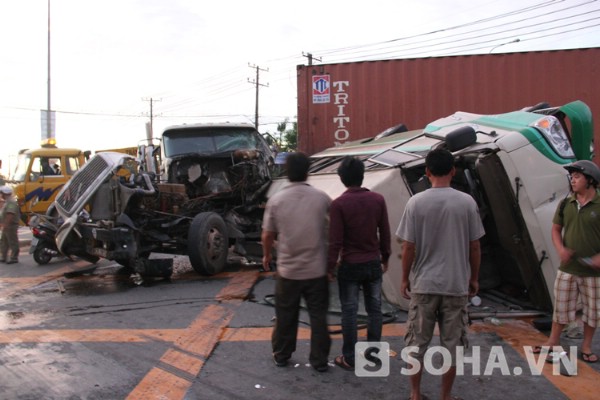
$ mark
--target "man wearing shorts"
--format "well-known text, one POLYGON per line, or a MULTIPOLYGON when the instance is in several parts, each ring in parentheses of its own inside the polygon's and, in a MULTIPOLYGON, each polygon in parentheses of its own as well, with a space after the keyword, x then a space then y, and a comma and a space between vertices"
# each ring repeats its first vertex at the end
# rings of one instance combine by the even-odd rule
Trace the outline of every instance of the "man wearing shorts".
POLYGON ((592 350, 592 341, 596 328, 600 322, 600 200, 597 189, 600 178, 600 169, 593 161, 581 160, 565 167, 570 174, 571 195, 560 203, 553 218, 552 235, 553 243, 561 262, 554 286, 555 300, 551 332, 547 342, 542 346, 534 346, 534 353, 540 353, 544 346, 559 346, 561 333, 565 325, 576 320, 578 297, 580 297, 583 305, 582 319, 584 328, 581 349, 581 358, 586 362, 592 363, 597 362, 599 358, 592 350))
POLYGON ((442 376, 441 400, 451 399, 451 392, 456 373, 456 347, 468 345, 466 338, 467 314, 466 307, 469 295, 474 296, 478 290, 478 278, 481 253, 479 239, 485 234, 481 221, 477 205, 471 196, 452 188, 450 184, 455 172, 453 154, 444 149, 436 149, 429 152, 426 158, 426 174, 431 184, 431 188, 410 197, 396 233, 397 238, 403 241, 402 252, 402 271, 401 294, 410 300, 405 345, 414 349, 408 351, 411 363, 417 370, 410 378, 412 400, 421 400, 420 386, 422 375, 423 357, 432 338, 436 321, 439 326, 441 346, 448 350, 452 358, 452 364, 442 376))

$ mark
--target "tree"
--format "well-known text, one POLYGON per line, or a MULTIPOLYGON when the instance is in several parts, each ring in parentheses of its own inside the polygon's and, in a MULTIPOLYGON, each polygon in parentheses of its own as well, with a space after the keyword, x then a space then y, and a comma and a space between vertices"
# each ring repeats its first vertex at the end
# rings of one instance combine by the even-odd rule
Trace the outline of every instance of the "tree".
POLYGON ((292 125, 292 129, 288 130, 285 131, 284 138, 285 144, 286 142, 286 147, 287 151, 296 151, 297 147, 297 122, 293 122, 292 125))
POLYGON ((289 125, 289 121, 287 118, 282 122, 277 125, 277 130, 279 139, 278 142, 278 146, 280 151, 295 151, 297 147, 297 122, 292 122, 292 129, 287 129, 288 123, 289 125))

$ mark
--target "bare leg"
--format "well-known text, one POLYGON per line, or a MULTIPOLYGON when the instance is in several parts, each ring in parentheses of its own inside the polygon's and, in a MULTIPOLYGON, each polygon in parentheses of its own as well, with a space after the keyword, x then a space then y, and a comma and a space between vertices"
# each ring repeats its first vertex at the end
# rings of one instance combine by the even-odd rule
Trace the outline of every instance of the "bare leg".
MULTIPOLYGON (((550 335, 548 339, 545 343, 544 346, 558 346, 560 343, 560 338, 562 331, 564 328, 565 324, 561 324, 553 321, 552 324, 551 331, 550 335)), ((552 349, 548 350, 552 352, 552 349)))
POLYGON ((441 396, 441 400, 452 400, 451 393, 453 385, 456 375, 456 367, 452 366, 447 372, 442 375, 441 396))
POLYGON ((592 341, 596 328, 591 326, 586 323, 584 323, 583 339, 581 347, 581 351, 586 354, 592 353, 592 341))
POLYGON ((422 375, 423 370, 421 365, 419 370, 420 371, 415 374, 410 376, 411 390, 411 400, 421 400, 421 396, 420 387, 422 375))

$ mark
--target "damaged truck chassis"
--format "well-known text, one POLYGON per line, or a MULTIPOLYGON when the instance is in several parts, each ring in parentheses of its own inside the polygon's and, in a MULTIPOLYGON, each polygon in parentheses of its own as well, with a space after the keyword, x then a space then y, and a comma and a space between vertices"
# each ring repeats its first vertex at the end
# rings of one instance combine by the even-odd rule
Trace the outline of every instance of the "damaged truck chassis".
POLYGON ((169 277, 172 272, 172 258, 149 259, 151 253, 188 255, 192 266, 199 274, 210 275, 220 272, 226 264, 230 247, 241 256, 251 257, 259 241, 265 194, 271 180, 272 155, 266 142, 251 125, 244 124, 206 125, 173 126, 164 131, 160 148, 141 145, 139 159, 120 153, 109 152, 99 153, 75 175, 57 196, 55 209, 64 221, 57 233, 57 245, 62 253, 87 258, 93 256, 113 260, 141 276, 169 277), (155 165, 160 165, 160 170, 156 172, 155 165))

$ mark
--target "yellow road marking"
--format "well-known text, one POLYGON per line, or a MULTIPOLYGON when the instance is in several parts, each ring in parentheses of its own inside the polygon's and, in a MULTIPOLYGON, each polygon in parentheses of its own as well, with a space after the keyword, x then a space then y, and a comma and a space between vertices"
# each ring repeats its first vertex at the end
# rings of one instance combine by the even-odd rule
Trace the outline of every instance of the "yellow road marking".
POLYGON ((28 288, 42 284, 62 277, 64 273, 72 271, 72 268, 64 267, 59 269, 37 277, 8 278, 1 278, 2 284, 3 287, 0 287, 0 297, 8 297, 28 288))
POLYGON ((183 329, 142 329, 138 330, 132 329, 125 330, 111 329, 77 329, 67 330, 8 330, 0 331, 0 343, 4 344, 25 343, 57 343, 80 342, 99 342, 132 343, 160 341, 174 343, 181 334, 183 329))
MULTIPOLYGON (((172 343, 172 347, 165 352, 158 362, 129 394, 128 399, 183 399, 204 365, 205 361, 220 341, 270 341, 272 327, 250 328, 228 328, 236 309, 246 298, 260 275, 257 271, 252 270, 220 275, 220 279, 226 277, 231 280, 215 297, 221 303, 207 306, 186 329, 94 329, 60 330, 0 330, 0 344, 17 343, 107 342, 134 343, 159 341, 172 343)), ((470 327, 473 333, 496 333, 526 360, 525 346, 531 346, 545 342, 548 338, 533 327, 530 323, 519 320, 504 320, 499 327, 476 322, 470 327)), ((552 365, 545 362, 541 372, 544 377, 569 398, 594 398, 600 391, 598 372, 584 362, 578 361, 577 385, 573 384, 573 378, 553 374, 552 365)), ((2 278, 0 284, 0 296, 11 295, 21 290, 59 278, 66 272, 72 272, 72 268, 65 267, 39 277, 17 278, 2 278)), ((404 323, 392 323, 383 326, 383 337, 402 337, 406 332, 404 323)), ((298 339, 310 340, 310 328, 299 327, 298 339)), ((335 334, 332 339, 341 339, 341 335, 335 334)), ((331 330, 339 330, 338 326, 331 326, 331 330)), ((358 335, 365 336, 365 331, 361 330, 358 335)))
POLYGON ((240 272, 231 278, 230 283, 218 293, 216 297, 222 304, 207 306, 190 326, 182 331, 180 336, 174 343, 174 348, 167 350, 160 360, 159 365, 153 368, 140 382, 129 395, 128 399, 168 399, 172 400, 183 399, 187 391, 191 386, 195 378, 200 372, 206 359, 221 339, 224 331, 234 314, 235 310, 247 297, 259 276, 257 271, 240 272))
MULTIPOLYGON (((598 378, 598 373, 593 368, 582 361, 578 359, 577 366, 577 374, 576 378, 554 374, 552 364, 545 362, 541 372, 543 376, 569 398, 575 399, 596 398, 600 390, 600 381, 598 378), (573 379, 577 379, 575 385, 573 379)), ((540 345, 547 341, 548 338, 536 329, 529 323, 522 320, 507 320, 498 326, 492 326, 480 323, 472 325, 471 329, 477 332, 489 332, 498 334, 506 343, 510 345, 525 359, 527 358, 525 351, 525 346, 531 346, 540 345)), ((535 355, 537 361, 539 355, 535 355)))

